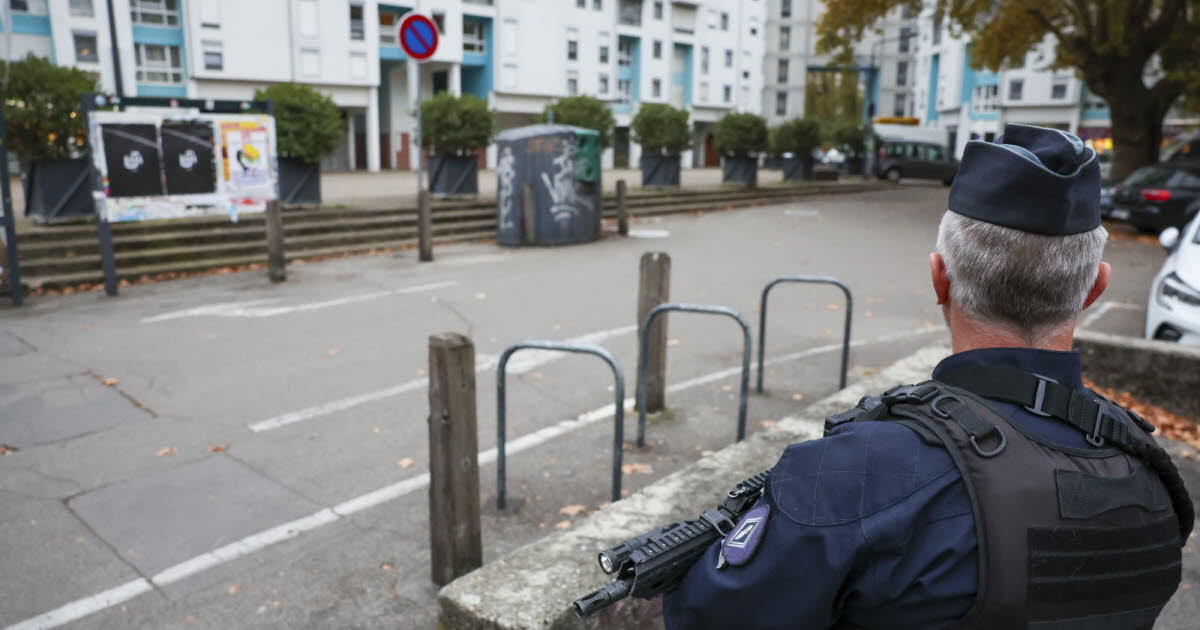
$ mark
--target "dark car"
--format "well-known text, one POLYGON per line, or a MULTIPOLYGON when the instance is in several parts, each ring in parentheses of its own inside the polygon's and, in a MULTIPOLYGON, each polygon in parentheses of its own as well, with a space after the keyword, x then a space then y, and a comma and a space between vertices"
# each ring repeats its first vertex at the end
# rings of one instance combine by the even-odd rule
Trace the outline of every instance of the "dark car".
POLYGON ((882 139, 878 151, 878 158, 875 168, 875 176, 897 182, 904 178, 941 180, 947 186, 952 182, 958 167, 958 163, 944 146, 934 143, 904 140, 892 140, 882 139))
POLYGON ((1107 207, 1102 206, 1102 213, 1106 218, 1128 222, 1144 232, 1158 232, 1172 226, 1182 229, 1200 208, 1200 161, 1190 160, 1170 162, 1138 169, 1112 189, 1110 201, 1107 207))

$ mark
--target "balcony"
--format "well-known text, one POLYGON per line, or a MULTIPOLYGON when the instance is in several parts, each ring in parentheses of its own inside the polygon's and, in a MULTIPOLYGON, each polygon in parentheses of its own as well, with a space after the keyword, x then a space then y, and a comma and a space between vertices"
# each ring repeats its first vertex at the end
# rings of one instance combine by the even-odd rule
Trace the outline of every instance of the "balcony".
POLYGON ((641 0, 622 0, 619 5, 618 14, 618 18, 619 24, 629 26, 641 26, 642 4, 641 0))

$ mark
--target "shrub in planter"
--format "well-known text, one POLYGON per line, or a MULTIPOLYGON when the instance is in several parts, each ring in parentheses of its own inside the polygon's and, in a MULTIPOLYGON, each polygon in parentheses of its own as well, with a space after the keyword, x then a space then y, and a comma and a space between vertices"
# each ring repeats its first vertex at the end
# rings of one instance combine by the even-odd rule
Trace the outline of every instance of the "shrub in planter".
POLYGON ((474 152, 490 143, 494 129, 494 117, 487 107, 487 103, 471 94, 456 97, 446 91, 422 103, 422 149, 430 148, 433 154, 429 157, 429 190, 437 196, 474 195, 478 194, 478 161, 474 152))
POLYGON ((280 200, 285 203, 320 203, 320 161, 334 150, 344 137, 345 131, 340 112, 331 98, 308 86, 290 83, 280 83, 255 91, 254 100, 273 100, 279 156, 279 188, 280 200))
POLYGON ((0 72, 9 72, 7 92, 3 96, 8 149, 19 156, 25 171, 26 215, 34 215, 42 219, 57 219, 93 214, 91 162, 85 155, 87 148, 87 124, 81 108, 83 94, 96 91, 96 76, 78 69, 55 65, 48 60, 31 55, 4 68, 0 62, 0 72))
POLYGON ((601 148, 608 148, 611 143, 612 128, 615 124, 615 119, 608 104, 594 97, 580 95, 562 98, 548 105, 540 116, 539 121, 544 123, 549 122, 549 114, 553 111, 555 124, 571 125, 595 130, 599 133, 601 148))
POLYGON ((785 122, 772 129, 770 135, 770 145, 773 152, 780 154, 792 154, 781 162, 785 181, 807 180, 812 178, 813 166, 813 150, 819 146, 821 139, 821 127, 815 120, 804 118, 797 118, 785 122))
POLYGON ((768 148, 768 131, 765 118, 749 113, 733 113, 725 116, 717 122, 714 128, 714 140, 717 150, 723 157, 723 183, 732 183, 752 187, 757 185, 757 155, 768 148))
POLYGON ((837 147, 846 155, 845 164, 848 174, 862 174, 864 170, 866 129, 857 119, 840 119, 828 126, 827 141, 837 147))
POLYGON ((680 183, 680 154, 691 145, 689 115, 686 111, 664 104, 645 103, 641 105, 631 124, 632 138, 641 145, 642 151, 640 162, 643 186, 666 187, 678 187, 680 183))

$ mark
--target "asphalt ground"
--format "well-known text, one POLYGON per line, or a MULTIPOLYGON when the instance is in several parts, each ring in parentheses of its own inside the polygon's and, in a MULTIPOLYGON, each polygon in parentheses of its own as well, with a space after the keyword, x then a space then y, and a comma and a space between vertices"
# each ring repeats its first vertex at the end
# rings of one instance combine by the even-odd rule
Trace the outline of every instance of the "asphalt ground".
MULTIPOLYGON (((523 351, 514 356, 508 381, 508 488, 519 510, 502 514, 495 511, 495 359, 509 344, 528 339, 582 340, 605 346, 624 367, 628 396, 633 393, 638 259, 646 251, 666 251, 672 256, 671 299, 728 306, 743 313, 757 332, 758 296, 766 281, 783 274, 837 275, 856 292, 850 378, 854 380, 946 336, 928 282, 926 262, 948 189, 917 185, 886 192, 821 197, 786 205, 635 221, 636 237, 563 248, 504 249, 488 243, 439 247, 435 263, 418 264, 413 252, 292 266, 288 283, 271 286, 261 271, 127 287, 116 299, 94 294, 39 298, 23 309, 0 309, 0 443, 15 450, 0 458, 0 625, 21 628, 426 628, 435 624, 437 588, 430 582, 425 369, 428 335, 454 330, 472 337, 476 347, 484 555, 487 562, 570 523, 609 501, 612 448, 612 375, 596 358, 523 351)), ((623 487, 633 491, 734 440, 741 348, 739 328, 729 319, 683 313, 669 315, 668 413, 649 422, 646 449, 633 448, 634 416, 626 418, 623 487)), ((749 396, 748 432, 758 431, 836 389, 844 302, 833 288, 783 284, 771 294, 765 394, 749 396)), ((1140 336, 1149 284, 1165 255, 1153 242, 1120 230, 1105 256, 1115 267, 1110 291, 1081 321, 1087 329, 1140 336)), ((1185 583, 1158 628, 1192 628, 1200 601, 1191 588, 1200 573, 1189 547, 1185 583)))

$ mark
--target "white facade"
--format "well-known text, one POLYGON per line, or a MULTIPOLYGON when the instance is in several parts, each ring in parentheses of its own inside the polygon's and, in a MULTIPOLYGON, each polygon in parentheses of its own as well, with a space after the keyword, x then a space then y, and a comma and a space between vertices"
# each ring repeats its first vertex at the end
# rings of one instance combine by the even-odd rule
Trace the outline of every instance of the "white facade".
MULTIPOLYGON (((690 110, 696 129, 698 149, 705 146, 711 124, 727 111, 760 111, 762 83, 763 32, 767 0, 394 0, 113 0, 123 94, 130 96, 249 100, 257 89, 276 82, 306 83, 329 95, 348 118, 346 143, 326 161, 326 168, 410 168, 417 153, 412 133, 418 82, 424 99, 438 91, 471 92, 489 101, 503 128, 531 123, 553 99, 575 94, 593 95, 611 103, 618 122, 617 145, 605 153, 605 165, 637 161, 638 149, 629 137, 628 124, 639 102, 666 102, 690 110), (402 16, 412 10, 430 15, 441 32, 438 52, 426 64, 413 64, 397 45, 396 30, 402 16), (637 54, 621 55, 622 41, 637 54)), ((102 91, 117 92, 106 0, 21 0, 5 21, 4 34, 11 39, 12 59, 31 53, 98 73, 102 91)), ((684 164, 706 164, 704 150, 697 150, 684 164)))

